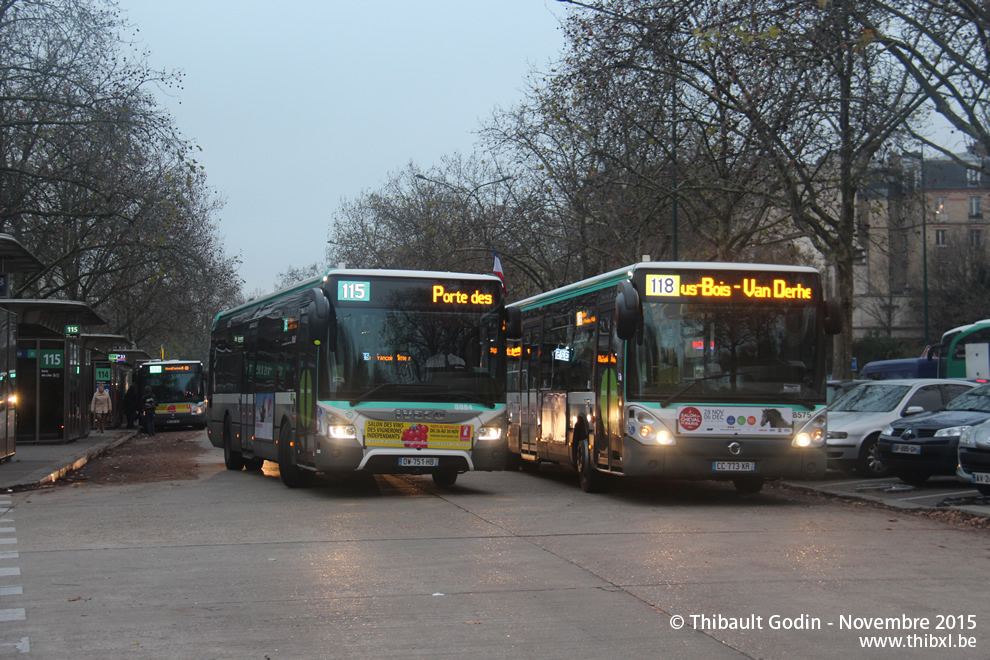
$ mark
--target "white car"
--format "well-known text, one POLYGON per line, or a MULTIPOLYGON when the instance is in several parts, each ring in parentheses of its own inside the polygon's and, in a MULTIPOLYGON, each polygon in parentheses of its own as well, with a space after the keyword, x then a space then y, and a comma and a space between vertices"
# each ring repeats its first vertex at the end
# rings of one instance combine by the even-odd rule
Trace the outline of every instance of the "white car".
POLYGON ((828 407, 827 462, 829 468, 857 472, 868 477, 882 477, 888 473, 876 450, 876 442, 882 430, 889 424, 907 415, 939 409, 958 395, 975 387, 978 383, 953 379, 893 379, 863 382, 831 402, 828 407))

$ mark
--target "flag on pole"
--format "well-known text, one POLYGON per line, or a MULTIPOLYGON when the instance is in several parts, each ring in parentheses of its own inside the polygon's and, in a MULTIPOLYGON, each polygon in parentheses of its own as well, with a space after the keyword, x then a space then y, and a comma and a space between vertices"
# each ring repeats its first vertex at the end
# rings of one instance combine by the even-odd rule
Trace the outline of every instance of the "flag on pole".
POLYGON ((502 284, 503 292, 504 294, 506 291, 506 287, 505 278, 502 266, 500 261, 495 250, 494 246, 492 246, 493 258, 494 259, 493 264, 492 272, 500 279, 502 284))

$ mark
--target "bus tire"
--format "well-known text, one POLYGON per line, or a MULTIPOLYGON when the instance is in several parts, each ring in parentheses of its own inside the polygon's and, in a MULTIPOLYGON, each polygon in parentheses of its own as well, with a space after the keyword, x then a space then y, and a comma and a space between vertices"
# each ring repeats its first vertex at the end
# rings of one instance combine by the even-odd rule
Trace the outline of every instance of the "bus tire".
POLYGON ((744 494, 756 494, 760 492, 764 486, 765 480, 763 477, 749 476, 744 477, 739 477, 732 480, 737 492, 744 494))
POLYGON ((601 492, 604 488, 604 475, 597 470, 592 464, 588 439, 583 439, 577 448, 575 466, 578 472, 580 485, 583 491, 587 493, 594 493, 601 492))
POLYGON ((436 485, 443 488, 447 488, 453 486, 457 479, 459 473, 455 470, 440 470, 432 473, 432 478, 435 484, 436 485))
POLYGON ((291 432, 287 424, 283 424, 280 429, 279 437, 278 462, 281 480, 287 488, 302 488, 311 484, 314 476, 312 472, 300 468, 294 458, 291 443, 291 432))
POLYGON ((244 466, 244 460, 241 453, 233 450, 232 445, 232 431, 230 418, 226 417, 224 421, 223 430, 224 463, 227 470, 236 471, 242 470, 244 466))

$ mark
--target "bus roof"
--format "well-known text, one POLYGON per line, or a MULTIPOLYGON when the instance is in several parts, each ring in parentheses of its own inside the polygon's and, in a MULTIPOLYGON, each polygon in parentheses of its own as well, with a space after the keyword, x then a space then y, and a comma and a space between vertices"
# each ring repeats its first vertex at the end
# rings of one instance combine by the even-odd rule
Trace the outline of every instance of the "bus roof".
POLYGON ((529 297, 513 304, 524 308, 538 303, 543 304, 612 286, 623 280, 631 279, 636 270, 647 269, 652 270, 666 268, 684 270, 712 270, 735 271, 768 270, 781 272, 820 273, 814 267, 789 265, 746 263, 718 262, 668 262, 644 261, 627 266, 529 297))
POLYGON ((321 275, 297 282, 289 287, 267 294, 232 308, 222 311, 215 316, 213 323, 214 328, 221 318, 233 315, 307 289, 321 286, 332 275, 355 277, 415 277, 441 279, 481 280, 488 281, 493 280, 501 283, 500 279, 493 274, 479 274, 439 271, 427 271, 396 269, 374 269, 340 268, 335 267, 327 270, 321 275))

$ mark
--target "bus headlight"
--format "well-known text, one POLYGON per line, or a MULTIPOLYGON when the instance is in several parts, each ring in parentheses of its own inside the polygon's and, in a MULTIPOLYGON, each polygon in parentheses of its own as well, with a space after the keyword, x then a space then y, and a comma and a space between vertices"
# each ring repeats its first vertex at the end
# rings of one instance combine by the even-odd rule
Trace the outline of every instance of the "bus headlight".
POLYGON ((340 420, 331 420, 327 427, 327 431, 326 435, 330 438, 337 439, 344 439, 348 440, 352 439, 356 439, 357 435, 355 426, 350 424, 336 423, 340 420))
POLYGON ((630 419, 627 430, 629 435, 635 438, 643 444, 655 444, 663 446, 671 446, 676 445, 676 437, 658 420, 650 413, 641 409, 631 409, 630 414, 630 419))
POLYGON ((822 447, 825 441, 826 435, 825 424, 826 420, 824 416, 819 416, 813 420, 794 436, 791 443, 793 447, 803 448, 812 447, 822 447))
POLYGON ((498 426, 482 426, 478 431, 477 437, 478 441, 494 441, 498 440, 502 437, 503 429, 498 426))

